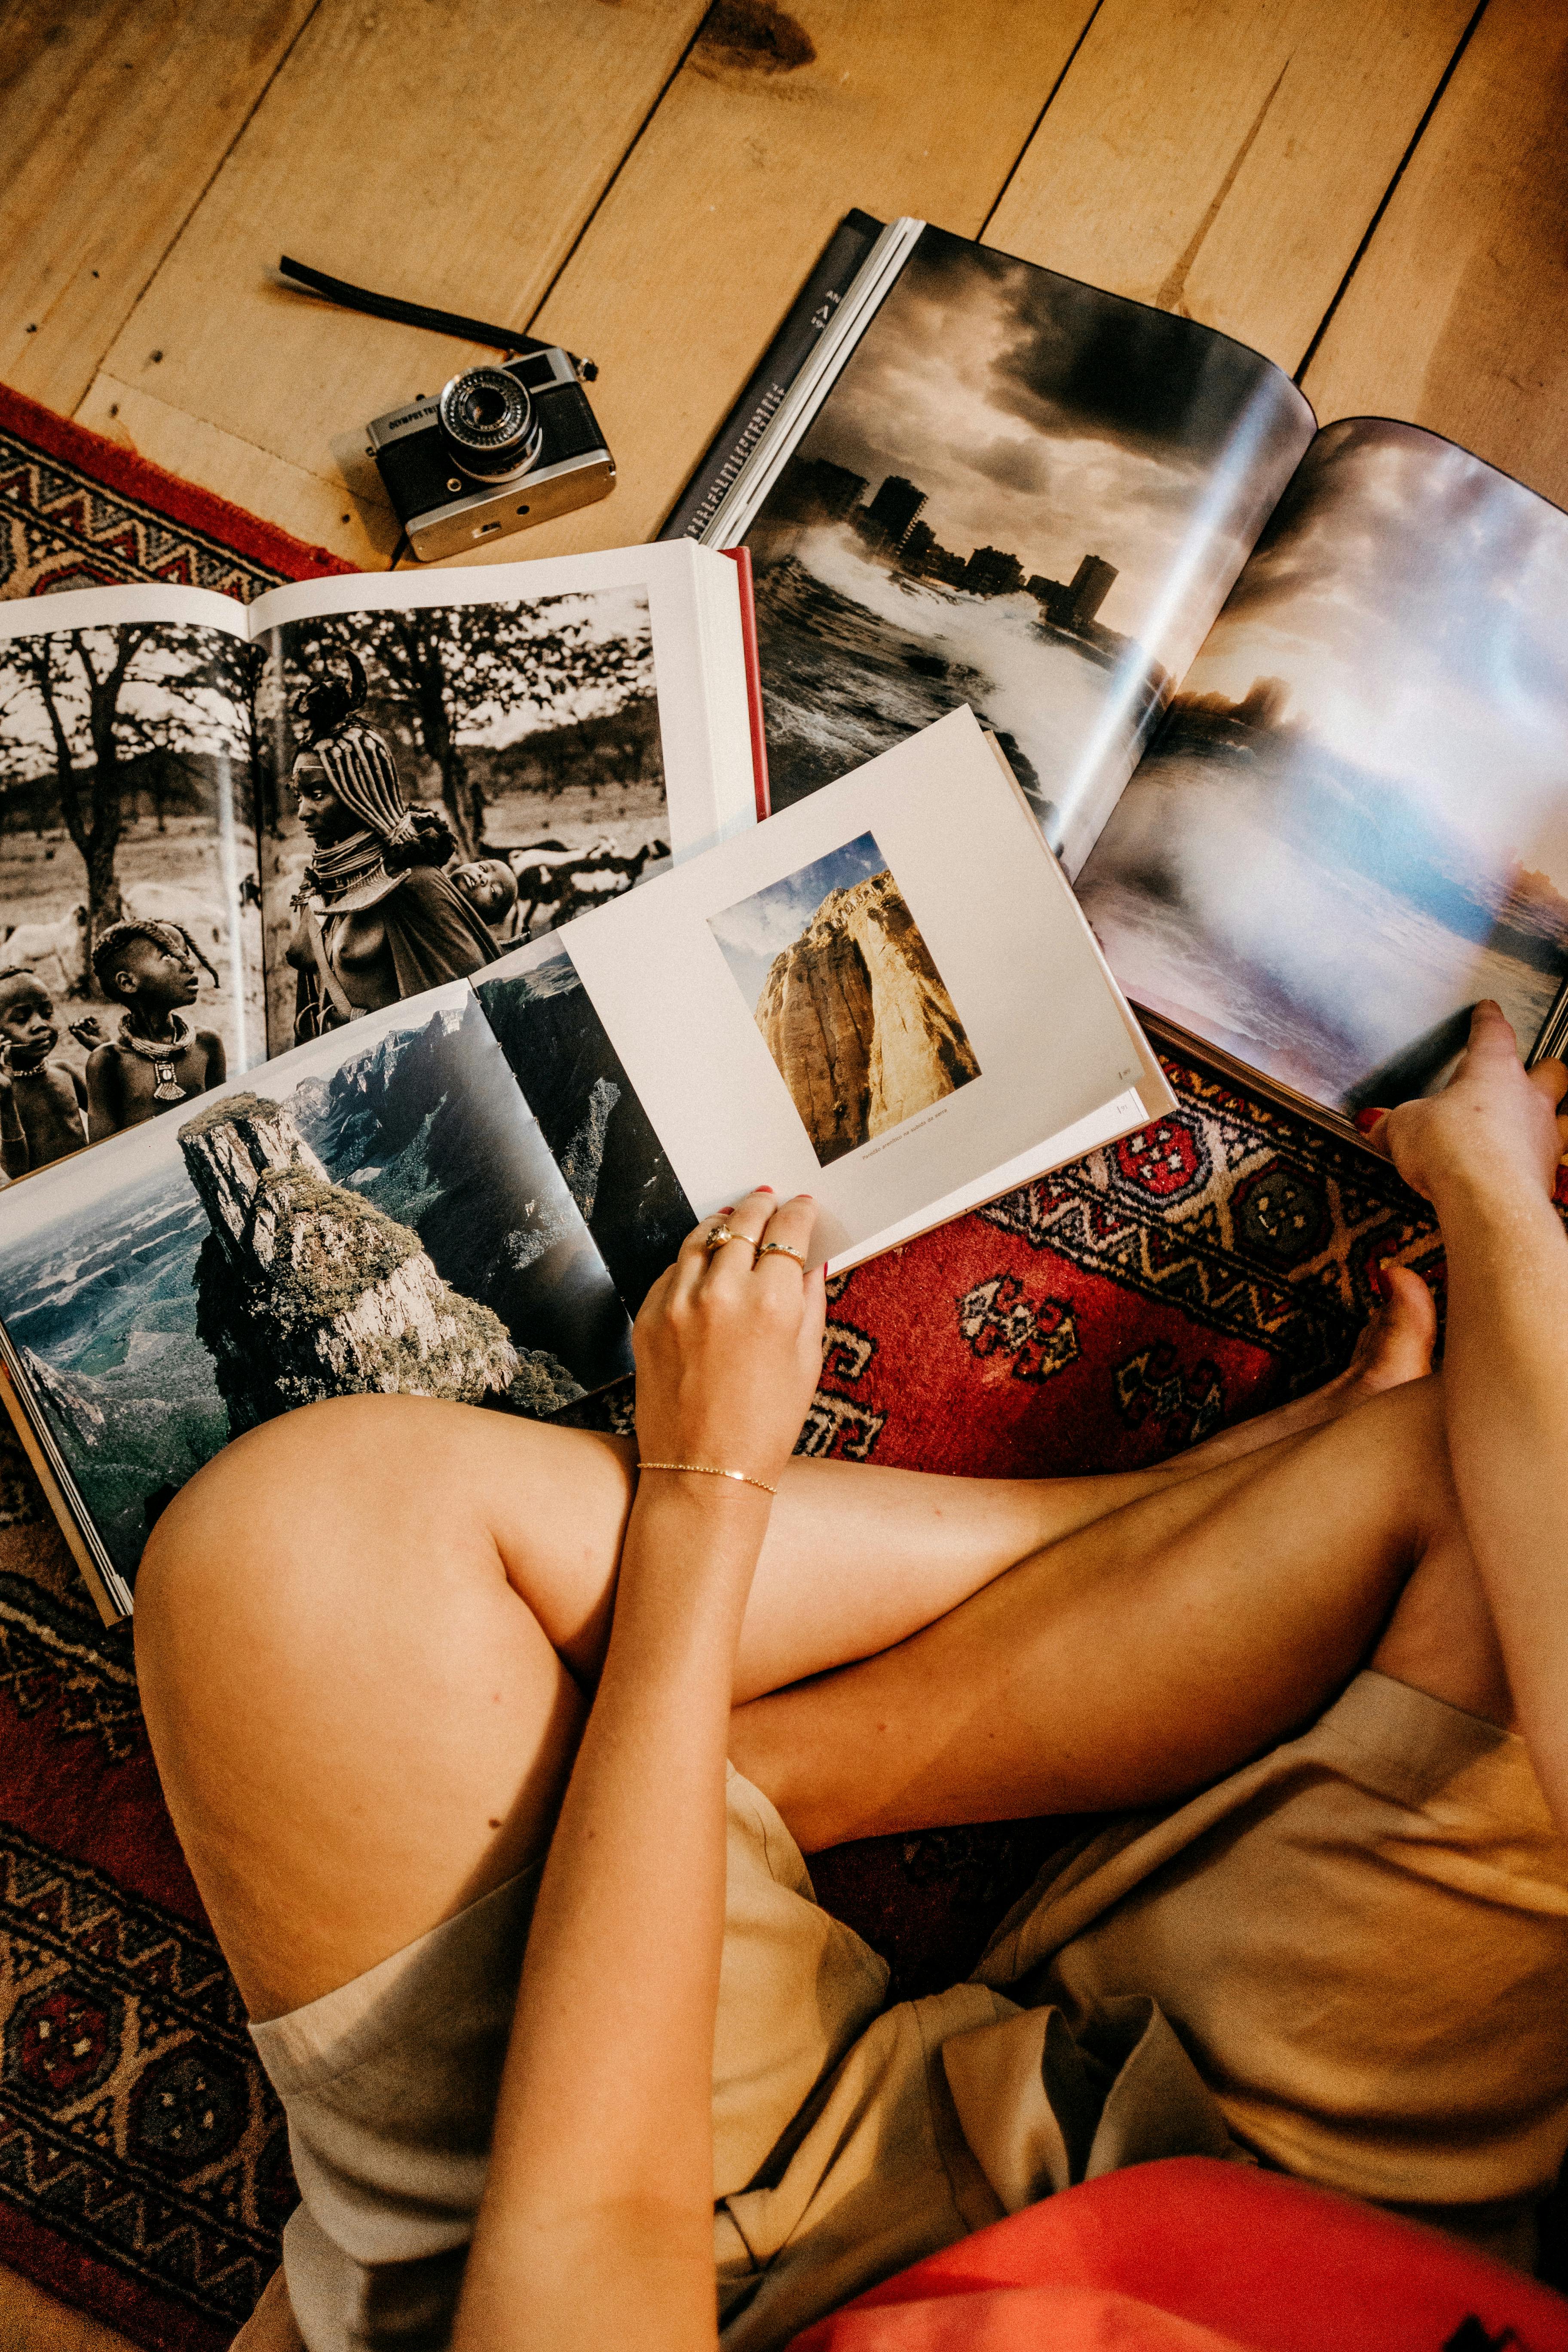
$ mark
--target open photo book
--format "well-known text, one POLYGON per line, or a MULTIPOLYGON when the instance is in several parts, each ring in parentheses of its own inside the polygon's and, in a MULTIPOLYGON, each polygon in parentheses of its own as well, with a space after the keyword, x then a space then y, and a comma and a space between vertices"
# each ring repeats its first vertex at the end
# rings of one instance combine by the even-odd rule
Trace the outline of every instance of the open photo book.
POLYGON ((415 993, 484 969, 518 940, 557 926, 766 814, 747 564, 703 550, 656 547, 431 575, 332 578, 275 589, 250 604, 166 583, 73 592, 0 605, 0 1171, 12 1181, 195 1097, 227 1076, 415 993))
POLYGON ((822 793, 461 978, 363 1015, 12 1187, 0 1203, 0 1339, 6 1401, 100 1607, 122 1614, 150 1528, 178 1487, 232 1437, 289 1408, 337 1394, 401 1390, 534 1415, 552 1412, 630 1371, 630 1318, 691 1226, 763 1181, 818 1202, 816 1255, 838 1270, 1160 1117, 1173 1098, 1006 766, 969 711, 958 710, 822 793))
POLYGON ((1527 1053, 1556 1050, 1567 1024, 1559 994, 1568 963, 1568 516, 1487 465, 1426 430, 1374 417, 1317 425, 1292 382, 1263 357, 1191 320, 1100 291, 910 219, 884 226, 859 213, 847 217, 665 530, 752 554, 773 805, 783 809, 961 700, 995 731, 1129 997, 1158 1023, 1340 1128, 1362 1107, 1391 1104, 1440 1081, 1478 997, 1500 1000, 1527 1053))

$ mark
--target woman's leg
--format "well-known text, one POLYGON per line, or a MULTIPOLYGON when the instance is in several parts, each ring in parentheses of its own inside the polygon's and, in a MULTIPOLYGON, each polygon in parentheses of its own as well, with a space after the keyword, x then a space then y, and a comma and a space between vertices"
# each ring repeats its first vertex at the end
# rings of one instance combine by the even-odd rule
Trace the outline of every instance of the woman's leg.
MULTIPOLYGON (((286 2011, 360 1972, 517 1870, 547 1843, 607 1627, 616 1561, 631 1489, 629 1447, 421 1400, 340 1400, 253 1433, 192 1482, 162 1519, 138 1580, 137 1633, 144 1705, 174 1820, 247 2000, 258 2016, 286 2011)), ((1008 1597, 984 1640, 963 1643, 977 1704, 1020 1645, 1045 1650, 1086 1625, 1100 1645, 1158 1657, 1154 1710, 1177 1750, 1190 1708, 1177 1664, 1191 1613, 1185 1554, 1134 1574, 1142 1617, 1121 1598, 1144 1533, 1157 1543, 1311 1439, 1310 1433, 1198 1470, 1057 1482, 963 1481, 804 1460, 790 1465, 770 1529, 742 1649, 744 1688, 758 1693, 894 1643, 1000 1578, 1008 1597), (1126 1524, 1129 1510, 1164 1496, 1177 1519, 1126 1524)), ((791 1697, 787 1719, 746 1710, 737 1738, 763 1777, 763 1734, 800 1735, 823 1765, 820 1789, 791 1781, 803 1828, 839 1809, 861 1760, 828 1676, 791 1697)), ((1393 1591, 1384 1549, 1371 1570, 1357 1552, 1332 1565, 1290 1558, 1278 1580, 1305 1580, 1300 1615, 1353 1622, 1326 1663, 1328 1675, 1349 1671, 1393 1591)), ((1233 1595, 1234 1626, 1209 1632, 1224 1676, 1245 1679, 1276 1636, 1274 1585, 1263 1575, 1233 1595)), ((1326 1665, 1312 1653, 1259 1738, 1315 1702, 1326 1665)), ((1101 1743, 1083 1713, 1075 1733, 1086 1755, 1101 1743)), ((1268 1716, 1265 1694, 1240 1724, 1268 1716)))
POLYGON ((1168 1801, 1218 1777, 1313 1716, 1369 1654, 1412 1570, 1455 1541, 1458 1520, 1447 1456, 1438 1380, 1403 1384, 1329 1424, 1137 1498, 1016 1566, 944 1617, 883 1653, 738 1707, 730 1749, 737 1766, 771 1796, 805 1851, 904 1828, 1050 1812, 1116 1810, 1168 1801))

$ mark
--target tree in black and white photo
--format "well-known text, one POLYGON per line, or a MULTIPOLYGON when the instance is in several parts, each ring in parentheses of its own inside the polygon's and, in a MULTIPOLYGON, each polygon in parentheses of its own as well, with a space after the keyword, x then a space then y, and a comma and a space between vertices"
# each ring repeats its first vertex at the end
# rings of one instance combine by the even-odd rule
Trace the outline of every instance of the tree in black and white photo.
MULTIPOLYGON (((307 666, 315 649, 351 648, 363 663, 371 684, 367 715, 405 733, 429 774, 465 858, 479 853, 484 840, 487 792, 477 751, 653 703, 653 661, 645 599, 617 593, 613 600, 574 593, 506 605, 447 605, 365 612, 302 624, 287 631, 287 670, 307 666)), ((418 779, 409 778, 409 798, 419 797, 418 779)))

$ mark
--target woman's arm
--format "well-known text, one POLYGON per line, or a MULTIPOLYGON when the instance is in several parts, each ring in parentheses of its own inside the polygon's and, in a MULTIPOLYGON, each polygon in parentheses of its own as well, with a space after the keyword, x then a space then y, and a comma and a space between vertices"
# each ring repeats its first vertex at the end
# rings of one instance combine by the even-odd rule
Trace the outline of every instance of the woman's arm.
MULTIPOLYGON (((743 1239, 709 1254, 699 1232, 649 1295, 636 1327, 641 1459, 741 1471, 759 1485, 695 1473, 645 1472, 627 1527, 606 1659, 543 1874, 500 2091, 490 2166, 453 2336, 454 2352, 700 2352, 717 2340, 712 2240, 711 2063, 723 1921, 725 1753, 736 1643, 775 1485, 798 1433, 819 1373, 826 1289, 783 1253, 758 1259, 743 1239)), ((753 1194, 728 1219, 734 1233, 805 1252, 815 1213, 804 1198, 773 1211, 772 1196, 753 1194)))
POLYGON ((1568 1836, 1568 1243, 1552 1198, 1566 1124, 1553 1116, 1568 1080, 1563 1063, 1544 1062, 1527 1076, 1520 1062, 1511 1028, 1495 1003, 1477 1007, 1467 1051, 1441 1096, 1401 1106, 1380 1125, 1375 1139, 1438 1213, 1447 1256, 1447 1326, 1443 1373, 1448 1445, 1463 1520, 1499 1636, 1519 1724, 1561 1832, 1568 1836))

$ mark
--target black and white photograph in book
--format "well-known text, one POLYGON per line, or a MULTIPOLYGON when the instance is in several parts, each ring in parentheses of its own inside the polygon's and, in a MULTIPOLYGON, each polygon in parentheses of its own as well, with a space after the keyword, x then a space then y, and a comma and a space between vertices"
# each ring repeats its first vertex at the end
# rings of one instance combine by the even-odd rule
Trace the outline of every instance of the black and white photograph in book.
POLYGON ((190 1099, 265 1054, 260 923, 253 805, 255 760, 248 648, 220 631, 151 620, 0 637, 0 1170, 8 1182, 190 1099))
POLYGON ((420 1003, 372 1014, 230 1089, 16 1192, 0 1263, 0 1320, 115 1568, 132 1583, 148 1532, 173 1493, 234 1436, 298 1404, 368 1389, 431 1395, 532 1415, 551 1412, 631 1369, 627 1319, 584 1222, 598 1183, 603 1139, 587 1124, 559 1169, 470 989, 458 984, 420 1003))
POLYGON ((709 919, 710 928, 768 1047, 823 1168, 914 1117, 980 1076, 979 1065, 957 1010, 874 835, 867 833, 709 919))
POLYGON ((278 747, 278 785, 262 814, 268 913, 268 1034, 275 1052, 426 987, 478 971, 511 945, 552 929, 630 887, 668 854, 668 828, 647 591, 618 588, 510 602, 364 610, 291 623, 273 634, 274 655, 259 695, 278 747))
POLYGON ((1568 965, 1568 516, 1452 445, 1406 425, 1364 418, 1325 427, 1290 487, 1079 879, 1080 899, 1130 994, 1320 1103, 1348 1111, 1398 1101, 1432 1087, 1460 1048, 1474 1002, 1495 996, 1529 1049, 1568 965))
POLYGON ((1168 682, 1190 659, 1244 552, 1311 436, 1310 413, 1287 379, 1256 354, 1189 321, 1099 291, 928 227, 746 534, 757 572, 757 610, 773 804, 783 808, 965 700, 998 735, 1052 845, 1072 856, 1086 811, 1123 779, 1168 682))

